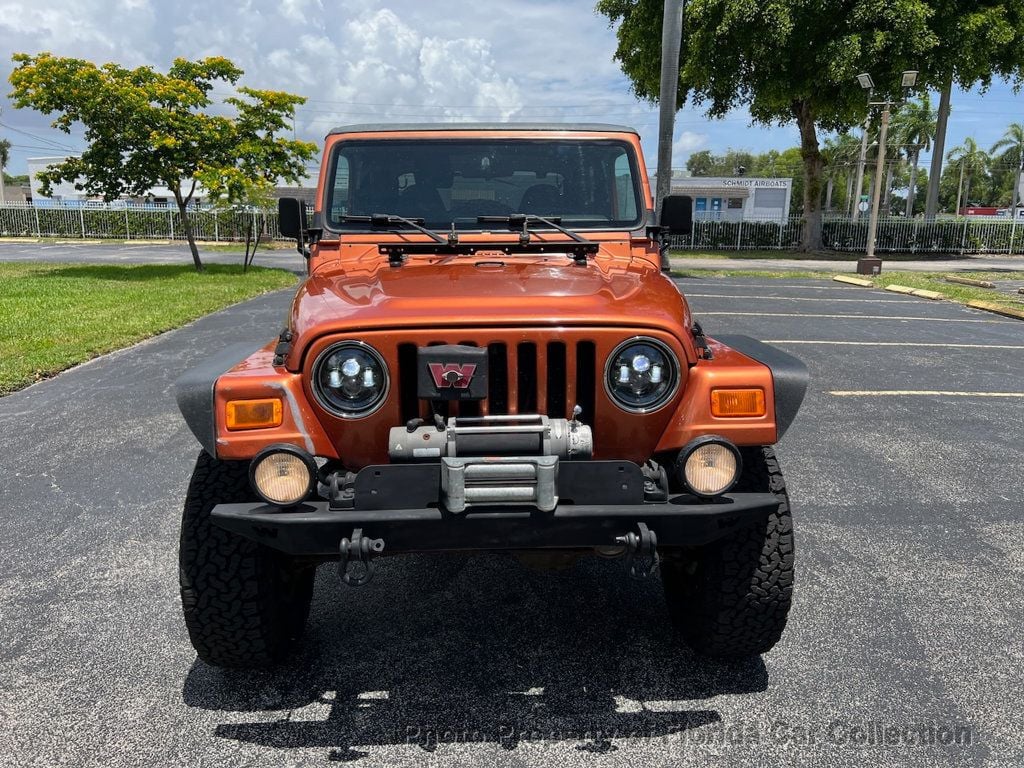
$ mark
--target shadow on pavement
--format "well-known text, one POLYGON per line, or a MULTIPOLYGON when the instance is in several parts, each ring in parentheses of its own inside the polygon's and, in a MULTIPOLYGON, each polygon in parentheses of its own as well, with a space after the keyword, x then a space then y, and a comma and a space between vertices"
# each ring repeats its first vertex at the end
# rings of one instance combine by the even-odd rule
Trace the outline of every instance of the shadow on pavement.
POLYGON ((431 752, 438 744, 468 743, 514 749, 523 742, 579 742, 575 749, 598 754, 615 750, 616 738, 670 739, 690 729, 722 721, 719 712, 693 703, 724 693, 750 693, 766 690, 769 675, 761 658, 729 666, 700 659, 683 647, 668 625, 658 578, 640 582, 626 580, 619 563, 586 560, 566 572, 532 572, 510 558, 489 555, 472 558, 418 556, 382 560, 374 583, 357 590, 342 590, 331 565, 320 568, 309 633, 287 665, 258 673, 218 670, 196 660, 185 681, 183 694, 186 705, 209 710, 261 713, 253 722, 218 724, 215 736, 276 748, 325 748, 331 761, 351 761, 366 755, 358 747, 412 744, 431 752))

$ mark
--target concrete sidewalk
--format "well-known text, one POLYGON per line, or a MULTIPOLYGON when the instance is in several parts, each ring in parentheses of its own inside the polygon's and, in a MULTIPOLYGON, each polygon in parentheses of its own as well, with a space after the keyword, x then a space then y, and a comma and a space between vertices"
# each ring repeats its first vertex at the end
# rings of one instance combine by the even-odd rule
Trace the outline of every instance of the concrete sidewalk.
MULTIPOLYGON (((673 270, 695 270, 790 271, 845 272, 856 273, 856 257, 843 261, 812 259, 781 258, 777 259, 755 258, 700 258, 672 257, 671 262, 673 270)), ((974 256, 955 258, 944 257, 915 260, 887 260, 882 255, 883 271, 953 272, 962 271, 1024 271, 1024 256, 974 256)))

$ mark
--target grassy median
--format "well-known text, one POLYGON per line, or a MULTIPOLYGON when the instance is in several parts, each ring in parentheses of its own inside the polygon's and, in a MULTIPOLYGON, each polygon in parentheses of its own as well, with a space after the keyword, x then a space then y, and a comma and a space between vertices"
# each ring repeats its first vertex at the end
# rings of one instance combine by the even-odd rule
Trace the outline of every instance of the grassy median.
POLYGON ((180 326, 216 310, 269 291, 296 285, 296 275, 280 270, 253 267, 244 275, 240 266, 207 264, 205 273, 196 273, 191 265, 105 265, 30 263, 0 263, 0 395, 6 394, 92 358, 180 326))

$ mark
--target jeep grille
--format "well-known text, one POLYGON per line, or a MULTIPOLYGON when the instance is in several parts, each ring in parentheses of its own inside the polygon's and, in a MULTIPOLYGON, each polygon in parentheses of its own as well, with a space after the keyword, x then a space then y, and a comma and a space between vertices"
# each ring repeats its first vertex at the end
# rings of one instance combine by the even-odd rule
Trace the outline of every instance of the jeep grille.
MULTIPOLYGON (((587 340, 575 341, 519 342, 515 344, 500 342, 486 344, 488 352, 488 394, 486 399, 477 401, 438 401, 435 406, 437 412, 444 417, 453 416, 528 414, 540 413, 554 418, 571 418, 573 406, 578 405, 582 408, 581 422, 593 424, 599 374, 594 341, 587 340)), ((404 342, 398 344, 398 395, 402 421, 418 417, 430 417, 430 404, 417 398, 417 344, 404 342)), ((447 344, 480 345, 473 340, 430 341, 429 346, 447 344)))

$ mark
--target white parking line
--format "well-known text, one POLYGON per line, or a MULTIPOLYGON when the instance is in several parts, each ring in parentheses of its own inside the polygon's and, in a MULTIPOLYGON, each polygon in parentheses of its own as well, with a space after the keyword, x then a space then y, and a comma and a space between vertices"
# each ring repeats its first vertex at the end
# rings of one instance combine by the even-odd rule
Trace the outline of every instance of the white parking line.
POLYGON ((684 295, 688 298, 694 297, 703 298, 717 298, 751 300, 771 300, 836 303, 840 302, 857 303, 869 303, 873 304, 884 303, 892 304, 899 303, 912 303, 916 300, 911 298, 903 299, 842 298, 822 297, 793 297, 753 295, 707 294, 686 292, 684 295))
POLYGON ((976 392, 923 390, 919 391, 907 390, 885 390, 869 391, 830 391, 829 394, 842 397, 878 397, 901 396, 941 396, 964 397, 1011 398, 1024 398, 1024 392, 976 392))
MULTIPOLYGON (((764 289, 765 285, 761 282, 744 283, 740 284, 719 282, 713 278, 706 278, 689 280, 684 278, 676 278, 677 285, 682 286, 688 285, 720 288, 748 288, 754 290, 764 289)), ((843 291, 849 293, 856 292, 849 286, 802 284, 781 284, 773 281, 769 284, 774 288, 826 291, 843 291)))
POLYGON ((814 340, 771 339, 763 341, 767 343, 782 344, 817 345, 859 346, 878 347, 927 347, 950 348, 981 349, 1019 350, 1024 350, 1024 345, 969 344, 955 343, 909 342, 846 341, 814 340))
POLYGON ((756 312, 702 311, 697 313, 700 317, 709 316, 721 316, 778 317, 803 318, 828 318, 858 320, 887 320, 910 321, 943 322, 1001 324, 1015 324, 1016 321, 957 318, 944 318, 901 316, 887 316, 836 314, 782 313, 756 312))

